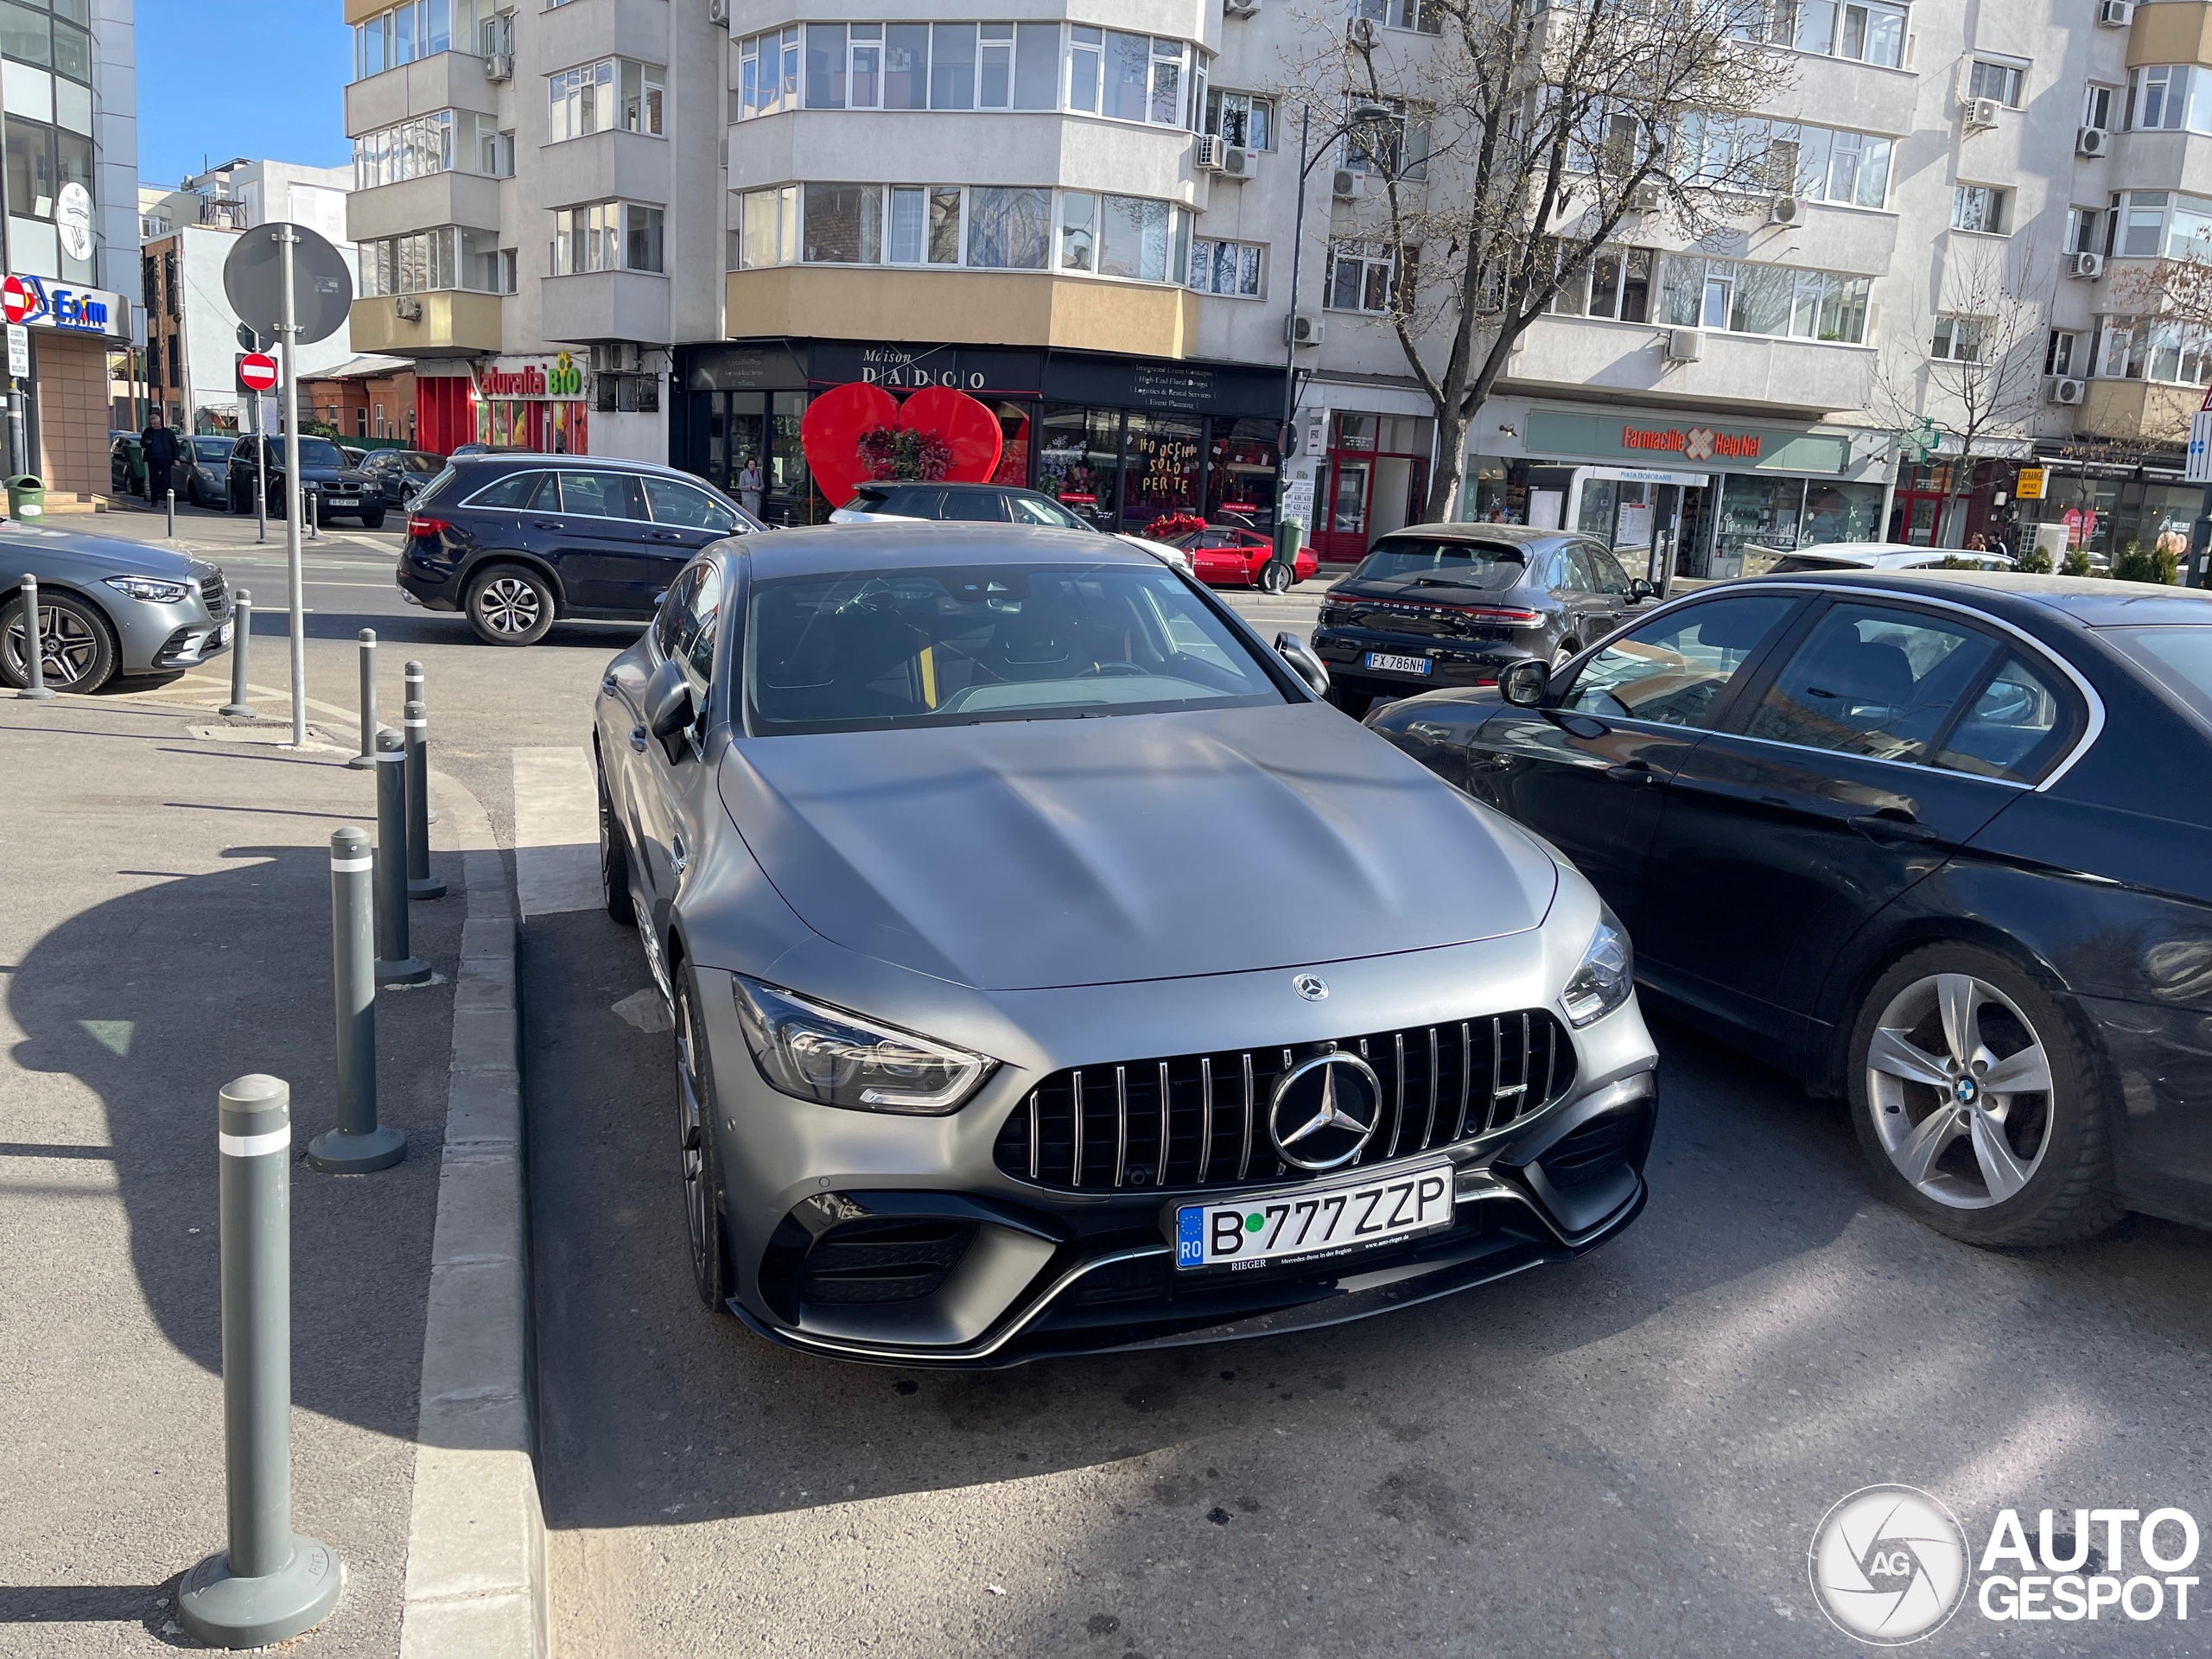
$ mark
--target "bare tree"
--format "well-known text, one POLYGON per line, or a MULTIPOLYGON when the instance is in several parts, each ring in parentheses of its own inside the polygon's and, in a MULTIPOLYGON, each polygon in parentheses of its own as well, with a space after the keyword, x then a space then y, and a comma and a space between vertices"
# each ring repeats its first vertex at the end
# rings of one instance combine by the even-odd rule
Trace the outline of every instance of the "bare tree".
POLYGON ((1966 463, 1952 472, 1937 523, 1939 536, 1969 474, 1975 458, 1991 454, 1997 441, 2025 439, 2040 407, 2050 289, 2031 250, 2012 244, 1970 245, 1954 239, 1940 275, 1939 299, 1933 309, 1918 308, 1906 329, 1893 329, 1875 374, 1875 397, 1879 413, 1902 430, 1917 429, 1936 437, 1939 450, 1966 463))
POLYGON ((1343 133, 1349 109, 1377 103, 1395 112, 1384 132, 1362 124, 1344 137, 1350 159, 1382 185, 1357 201, 1335 233, 1381 245, 1389 291, 1362 304, 1386 317, 1436 415, 1440 459, 1425 510, 1432 520, 1452 516, 1463 480, 1466 433, 1527 330, 1629 221, 1662 216, 1691 241, 1790 188, 1789 155, 1751 112, 1789 84, 1786 60, 1757 43, 1767 32, 1768 0, 1390 0, 1422 32, 1382 31, 1360 18, 1346 25, 1344 0, 1323 0, 1310 17, 1309 49, 1295 67, 1296 92, 1321 126, 1343 133))

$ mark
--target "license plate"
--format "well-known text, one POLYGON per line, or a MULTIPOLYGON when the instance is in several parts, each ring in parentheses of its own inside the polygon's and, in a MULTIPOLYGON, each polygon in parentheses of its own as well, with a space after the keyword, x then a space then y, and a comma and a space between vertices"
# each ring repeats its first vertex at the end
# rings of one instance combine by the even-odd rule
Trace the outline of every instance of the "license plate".
POLYGON ((226 622, 216 630, 211 643, 212 648, 219 649, 228 645, 231 639, 232 624, 226 622))
POLYGON ((1446 1161, 1334 1180, 1319 1180, 1289 1191, 1243 1198, 1234 1202, 1181 1206, 1177 1212, 1177 1265, 1179 1269, 1249 1268, 1287 1260, 1341 1254, 1450 1226, 1453 1218, 1453 1166, 1446 1161))
POLYGON ((338 496, 331 496, 326 499, 326 505, 332 507, 346 507, 358 505, 357 499, 352 497, 338 496))
POLYGON ((1432 661, 1427 658, 1378 652, 1370 652, 1365 655, 1364 664, 1368 669, 1405 673, 1426 677, 1432 672, 1432 661))

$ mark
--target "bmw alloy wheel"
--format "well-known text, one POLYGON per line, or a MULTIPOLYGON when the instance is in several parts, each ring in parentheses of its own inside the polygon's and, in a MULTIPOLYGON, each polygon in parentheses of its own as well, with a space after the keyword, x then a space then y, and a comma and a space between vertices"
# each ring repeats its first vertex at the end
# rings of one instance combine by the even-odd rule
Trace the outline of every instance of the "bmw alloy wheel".
POLYGON ((513 636, 525 635, 537 626, 541 616, 541 601, 536 590, 527 582, 517 577, 499 577, 486 584, 479 597, 479 612, 486 626, 496 632, 513 636))
POLYGON ((1877 1023, 1866 1059, 1867 1102, 1876 1137, 1904 1179, 1931 1201, 1960 1210, 1988 1209, 2018 1195, 2040 1166, 2050 1144, 2053 1118, 2051 1065, 2044 1040, 2018 1006, 1995 986, 1970 974, 1940 973, 1912 982, 1893 997, 1877 1023))
MULTIPOLYGON (((39 607, 41 672, 44 683, 51 689, 66 690, 83 680, 98 664, 100 646, 91 623, 77 613, 43 602, 39 607)), ((10 623, 6 643, 7 660, 12 677, 20 683, 25 681, 29 655, 21 612, 10 623)))

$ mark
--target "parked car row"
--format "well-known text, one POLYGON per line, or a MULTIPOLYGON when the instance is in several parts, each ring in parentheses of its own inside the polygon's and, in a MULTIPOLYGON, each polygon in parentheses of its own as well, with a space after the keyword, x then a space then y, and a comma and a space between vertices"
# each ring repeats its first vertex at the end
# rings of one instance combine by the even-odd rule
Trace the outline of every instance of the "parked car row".
MULTIPOLYGON (((389 512, 409 509, 423 486, 443 467, 444 457, 424 451, 387 448, 362 450, 307 435, 299 440, 302 484, 316 493, 318 523, 352 517, 367 529, 380 529, 389 512)), ((275 437, 261 440, 265 453, 257 467, 255 438, 213 435, 181 435, 171 480, 159 488, 174 488, 179 499, 192 505, 239 512, 253 512, 257 489, 264 490, 268 512, 281 518, 285 510, 283 441, 275 437)), ((143 496, 148 485, 140 436, 117 432, 111 440, 111 486, 117 493, 143 496)))

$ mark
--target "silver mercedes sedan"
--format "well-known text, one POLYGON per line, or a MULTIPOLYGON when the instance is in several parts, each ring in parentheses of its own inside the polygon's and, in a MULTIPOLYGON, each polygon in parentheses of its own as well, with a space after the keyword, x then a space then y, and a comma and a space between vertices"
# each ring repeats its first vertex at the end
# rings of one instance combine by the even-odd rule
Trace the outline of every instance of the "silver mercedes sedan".
POLYGON ((1587 882, 1542 841, 1478 804, 1322 701, 1325 671, 1291 635, 1271 648, 1205 589, 1148 556, 1072 531, 905 523, 804 529, 715 543, 680 573, 645 638, 609 665, 594 711, 602 865, 609 915, 634 927, 676 1020, 676 1141, 697 1292, 768 1338, 830 1355, 905 1365, 995 1366, 1052 1355, 1284 1332, 1397 1307, 1582 1254, 1637 1215, 1656 1109, 1656 1054, 1633 995, 1629 942, 1587 882))

